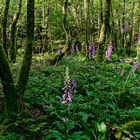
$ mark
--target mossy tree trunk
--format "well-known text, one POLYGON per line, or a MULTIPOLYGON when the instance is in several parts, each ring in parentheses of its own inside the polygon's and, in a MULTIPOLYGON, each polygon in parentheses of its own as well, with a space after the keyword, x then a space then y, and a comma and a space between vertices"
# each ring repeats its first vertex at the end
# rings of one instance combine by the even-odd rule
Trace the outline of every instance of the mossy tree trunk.
POLYGON ((5 7, 3 12, 3 16, 2 27, 2 41, 3 47, 8 58, 8 50, 7 46, 8 48, 7 41, 7 20, 9 8, 10 0, 5 0, 5 7))
POLYGON ((89 42, 88 44, 89 34, 89 30, 88 32, 89 24, 89 8, 90 0, 84 0, 84 11, 85 25, 85 38, 86 42, 85 40, 86 46, 86 54, 88 57, 88 52, 89 48, 88 50, 89 42))
POLYGON ((125 0, 123 0, 123 7, 122 12, 123 10, 122 14, 123 18, 122 19, 122 27, 121 30, 122 34, 121 38, 122 36, 121 41, 121 47, 122 45, 121 51, 123 51, 125 47, 126 43, 125 44, 126 33, 125 28, 128 28, 126 27, 125 18, 125 6, 126 8, 125 4, 125 0))
POLYGON ((20 73, 16 87, 17 94, 21 95, 22 96, 23 96, 27 83, 30 69, 31 65, 32 55, 32 51, 34 36, 34 0, 28 0, 27 3, 27 42, 26 46, 25 53, 23 60, 23 64, 22 64, 20 73))
MULTIPOLYGON (((117 46, 118 48, 117 36, 118 30, 117 32, 116 26, 117 26, 114 20, 113 19, 112 21, 111 31, 113 38, 113 45, 117 53, 118 50, 117 46)), ((111 4, 111 14, 112 20, 114 17, 115 13, 116 15, 117 10, 113 9, 113 7, 111 4)))
POLYGON ((131 17, 131 22, 130 35, 129 39, 130 38, 127 42, 128 42, 126 48, 126 53, 129 57, 130 56, 132 45, 133 47, 134 41, 133 42, 134 38, 134 12, 135 6, 135 2, 133 2, 133 6, 132 7, 133 11, 131 17))
MULTIPOLYGON (((118 34, 117 39, 119 37, 121 39, 117 40, 118 44, 118 49, 119 49, 118 53, 122 53, 122 51, 120 51, 122 47, 122 39, 121 41, 122 35, 122 31, 121 18, 119 18, 118 20, 117 18, 118 25, 117 23, 118 29, 118 34)), ((118 6, 116 10, 119 11, 121 11, 121 4, 122 3, 118 2, 118 6)), ((117 16, 121 16, 120 15, 117 11, 117 16)))
POLYGON ((32 56, 32 49, 34 37, 34 0, 28 0, 27 3, 27 45, 25 50, 25 54, 23 60, 19 77, 17 84, 16 86, 14 83, 14 79, 13 81, 12 75, 6 54, 3 47, 0 44, 0 77, 2 82, 5 98, 6 102, 5 111, 5 115, 4 122, 8 119, 12 119, 19 110, 20 108, 20 101, 21 101, 19 97, 23 96, 28 79, 31 64, 32 56))
POLYGON ((45 3, 44 1, 44 5, 42 9, 42 15, 43 21, 42 19, 43 24, 42 22, 44 28, 42 29, 44 29, 43 32, 45 32, 45 35, 42 35, 42 39, 41 44, 43 48, 43 50, 42 48, 43 53, 47 51, 48 49, 48 42, 49 44, 48 38, 49 40, 48 32, 50 25, 49 26, 50 21, 51 7, 51 2, 49 1, 46 7, 47 0, 45 3))
POLYGON ((110 18, 110 14, 111 0, 106 0, 105 2, 104 17, 100 32, 98 43, 97 57, 97 61, 103 61, 104 46, 104 42, 105 44, 107 34, 109 34, 110 30, 110 26, 109 22, 110 18))
POLYGON ((69 31, 67 25, 67 12, 68 4, 68 0, 64 0, 63 9, 62 8, 63 12, 63 20, 62 18, 63 22, 63 26, 66 36, 66 45, 69 45, 70 36, 69 35, 69 31))
POLYGON ((10 61, 14 63, 15 63, 16 59, 16 49, 17 51, 16 44, 16 28, 17 30, 16 26, 21 12, 22 0, 17 0, 17 10, 14 16, 13 21, 11 26, 10 41, 10 61))
POLYGON ((103 23, 103 2, 104 1, 100 0, 100 4, 99 17, 99 23, 98 27, 99 25, 98 29, 99 27, 98 32, 98 36, 100 36, 101 27, 103 23))
POLYGON ((6 54, 2 46, 0 44, 0 75, 3 87, 3 89, 5 97, 5 102, 6 100, 5 107, 5 119, 6 119, 10 118, 14 116, 14 113, 17 113, 18 109, 18 103, 16 91, 12 75, 8 61, 6 54))
MULTIPOLYGON (((137 51, 137 57, 140 61, 140 16, 139 14, 138 25, 138 38, 137 51)), ((140 0, 139 1, 139 10, 140 8, 140 0)))

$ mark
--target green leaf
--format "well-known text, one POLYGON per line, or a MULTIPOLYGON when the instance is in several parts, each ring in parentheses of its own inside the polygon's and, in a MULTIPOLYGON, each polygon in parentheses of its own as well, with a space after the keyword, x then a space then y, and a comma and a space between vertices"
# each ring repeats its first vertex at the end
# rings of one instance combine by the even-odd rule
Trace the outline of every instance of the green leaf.
POLYGON ((106 126, 104 122, 100 123, 102 124, 97 124, 98 130, 100 132, 106 132, 106 126))

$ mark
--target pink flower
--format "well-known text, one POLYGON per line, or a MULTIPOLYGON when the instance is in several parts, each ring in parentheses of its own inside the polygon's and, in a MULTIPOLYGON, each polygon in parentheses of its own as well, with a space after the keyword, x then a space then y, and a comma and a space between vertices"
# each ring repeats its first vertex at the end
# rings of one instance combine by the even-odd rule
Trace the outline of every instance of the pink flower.
POLYGON ((106 59, 109 60, 110 60, 110 58, 112 51, 112 47, 113 49, 112 45, 112 41, 110 41, 109 46, 106 52, 106 59))
POLYGON ((64 101, 66 101, 66 94, 63 94, 62 99, 64 101))
POLYGON ((68 103, 72 103, 72 96, 70 92, 68 90, 68 103))

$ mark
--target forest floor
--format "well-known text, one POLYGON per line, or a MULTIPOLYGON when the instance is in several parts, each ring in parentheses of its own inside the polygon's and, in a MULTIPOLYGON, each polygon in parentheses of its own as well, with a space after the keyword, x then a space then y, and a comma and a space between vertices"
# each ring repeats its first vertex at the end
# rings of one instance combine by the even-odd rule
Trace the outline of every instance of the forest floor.
MULTIPOLYGON (((140 65, 137 69, 132 68, 133 63, 124 61, 114 61, 98 63, 93 60, 88 60, 80 54, 65 57, 54 66, 48 66, 47 62, 44 60, 34 58, 25 95, 25 102, 21 113, 17 115, 17 120, 6 130, 5 135, 0 135, 0 140, 70 140, 105 140, 109 139, 115 140, 136 139, 140 139, 140 128, 131 130, 126 130, 124 127, 127 122, 132 121, 140 120, 140 65), (62 100, 64 81, 67 83, 68 78, 70 81, 75 80, 74 89, 72 92, 72 102, 68 104, 63 104, 62 100), (68 69, 66 77, 66 68, 68 69)), ((14 74, 14 78, 17 79, 17 72, 19 72, 21 61, 20 61, 12 66, 12 70, 14 74)), ((2 119, 2 111, 0 114, 0 119, 2 119)))

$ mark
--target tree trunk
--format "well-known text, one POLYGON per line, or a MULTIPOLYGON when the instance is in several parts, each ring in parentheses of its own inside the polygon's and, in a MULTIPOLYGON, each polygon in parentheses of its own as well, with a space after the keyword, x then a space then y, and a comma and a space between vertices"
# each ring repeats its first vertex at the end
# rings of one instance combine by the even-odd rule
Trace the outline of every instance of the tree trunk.
POLYGON ((15 63, 16 59, 16 49, 17 51, 16 44, 16 39, 15 41, 16 35, 16 26, 20 15, 22 3, 22 0, 18 0, 17 3, 17 10, 14 17, 13 22, 11 26, 10 41, 10 61, 14 63, 15 63))
POLYGON ((5 6, 3 16, 2 29, 2 41, 3 47, 8 58, 8 50, 7 46, 8 48, 7 43, 7 20, 9 8, 10 0, 5 0, 5 6))
POLYGON ((129 38, 128 43, 126 47, 127 50, 126 51, 128 56, 130 56, 131 48, 133 45, 134 40, 133 42, 134 37, 133 39, 134 35, 134 24, 133 26, 134 22, 134 12, 135 6, 135 2, 133 2, 133 8, 132 6, 133 12, 131 16, 131 22, 130 35, 130 40, 129 38))
MULTIPOLYGON (((112 36, 113 40, 113 45, 117 53, 118 47, 117 49, 118 44, 117 39, 117 31, 115 22, 116 21, 112 20, 112 24, 111 29, 112 27, 111 31, 113 38, 112 36)), ((116 10, 114 9, 113 11, 113 7, 111 4, 111 14, 113 20, 115 14, 116 14, 116 10)))
POLYGON ((105 4, 104 19, 102 24, 100 33, 99 38, 98 44, 97 57, 98 62, 99 61, 103 61, 104 46, 104 42, 105 44, 107 34, 110 32, 110 26, 109 22, 110 18, 110 12, 111 0, 106 0, 105 3, 105 4))
POLYGON ((63 26, 66 36, 66 44, 69 45, 69 33, 67 25, 67 10, 68 4, 68 0, 64 0, 63 11, 63 26))
POLYGON ((21 95, 22 96, 23 96, 27 83, 30 69, 32 57, 32 51, 34 36, 34 0, 28 0, 27 3, 27 45, 25 50, 25 54, 23 60, 23 64, 22 64, 20 73, 16 87, 16 89, 17 93, 21 95))
POLYGON ((98 24, 99 28, 98 26, 98 33, 100 37, 101 27, 103 23, 103 4, 102 0, 100 0, 100 5, 99 18, 99 26, 98 24))
POLYGON ((49 24, 50 20, 49 15, 50 17, 50 12, 51 6, 50 5, 50 1, 49 1, 47 6, 46 8, 46 4, 44 5, 42 13, 43 15, 42 14, 43 18, 43 24, 45 35, 43 35, 43 41, 42 39, 43 49, 43 53, 47 51, 48 49, 48 45, 49 41, 48 40, 48 36, 49 24))
MULTIPOLYGON (((89 23, 89 6, 90 0, 84 0, 84 10, 85 24, 85 35, 86 45, 88 48, 88 41, 89 35, 88 37, 89 31, 88 33, 89 23)), ((88 50, 88 49, 87 48, 87 50, 88 50)))
POLYGON ((125 38, 126 34, 125 29, 126 28, 125 21, 125 0, 123 0, 123 7, 122 12, 123 10, 122 16, 123 14, 122 23, 122 30, 121 28, 122 32, 122 43, 121 41, 122 45, 122 48, 120 49, 124 49, 125 47, 125 38))
POLYGON ((6 100, 5 107, 5 120, 7 120, 9 118, 13 118, 16 113, 17 113, 18 109, 18 101, 16 92, 14 82, 12 76, 12 75, 6 54, 2 46, 0 44, 0 75, 3 87, 3 89, 5 97, 5 102, 6 100))
MULTIPOLYGON (((140 61, 140 16, 139 14, 138 25, 138 38, 137 51, 137 57, 140 61)), ((139 1, 139 10, 140 8, 140 0, 139 1)))
POLYGON ((12 75, 6 54, 2 46, 0 44, 0 75, 3 87, 5 98, 6 103, 5 110, 5 115, 4 122, 8 119, 13 119, 15 115, 19 110, 20 100, 19 96, 24 94, 25 88, 27 84, 28 77, 31 64, 32 54, 32 47, 34 36, 34 0, 28 0, 27 5, 27 44, 24 57, 23 59, 23 63, 21 69, 19 78, 16 87, 13 80, 12 75))

